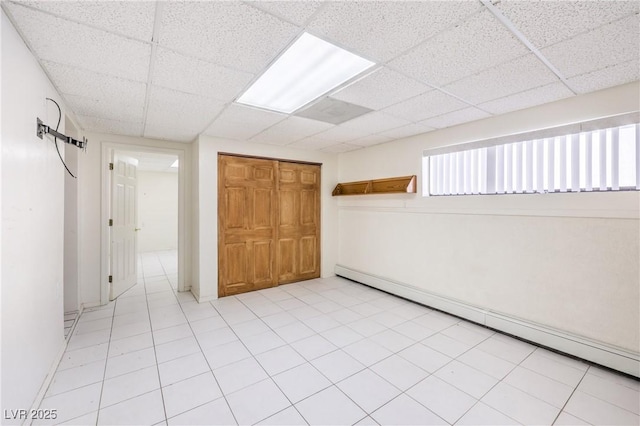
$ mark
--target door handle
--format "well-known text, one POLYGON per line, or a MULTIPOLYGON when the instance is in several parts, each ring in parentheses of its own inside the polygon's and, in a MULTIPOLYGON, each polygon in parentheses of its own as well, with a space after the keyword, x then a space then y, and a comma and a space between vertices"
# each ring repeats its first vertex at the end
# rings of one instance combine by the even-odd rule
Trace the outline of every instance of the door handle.
POLYGON ((134 231, 136 232, 142 229, 140 228, 135 228, 134 231))

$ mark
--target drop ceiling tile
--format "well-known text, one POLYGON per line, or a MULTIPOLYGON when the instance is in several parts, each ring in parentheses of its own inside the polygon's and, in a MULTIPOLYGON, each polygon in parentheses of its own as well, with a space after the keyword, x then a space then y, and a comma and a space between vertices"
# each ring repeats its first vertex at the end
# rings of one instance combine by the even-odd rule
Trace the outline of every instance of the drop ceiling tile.
POLYGON ((552 1, 532 2, 517 0, 503 0, 495 6, 523 33, 526 38, 539 48, 545 47, 614 21, 626 16, 639 13, 640 3, 636 1, 552 1))
POLYGON ((456 26, 435 36, 415 49, 390 62, 389 66, 426 83, 441 86, 488 68, 492 67, 516 58, 530 52, 527 48, 488 11, 483 10, 456 26))
POLYGON ((425 133, 426 133, 435 129, 432 127, 421 124, 411 124, 404 126, 400 127, 380 133, 379 135, 385 136, 394 139, 399 139, 425 133))
POLYGON ((343 89, 331 95, 333 98, 378 110, 431 90, 430 87, 416 81, 388 68, 384 67, 380 69, 343 89))
POLYGON ((535 55, 529 54, 508 62, 467 77, 445 86, 444 89, 472 104, 477 104, 551 83, 559 80, 535 55))
POLYGON ((69 108, 77 115, 88 116, 111 120, 130 122, 143 122, 143 106, 144 102, 137 104, 131 104, 115 100, 111 100, 104 98, 89 98, 81 96, 71 95, 64 95, 65 100, 69 108))
MULTIPOLYGON (((76 116, 84 130, 90 132, 131 136, 141 136, 143 131, 143 126, 142 122, 138 123, 126 122, 103 119, 95 117, 90 117, 77 115, 76 116)), ((93 144, 95 141, 90 140, 89 145, 93 144)))
POLYGON ((204 133, 211 136, 245 141, 280 121, 284 120, 287 116, 285 115, 266 111, 235 104, 230 104, 209 127, 204 133))
POLYGON ((367 134, 374 134, 404 126, 411 122, 403 118, 399 118, 382 112, 375 111, 364 115, 355 119, 345 122, 340 126, 361 131, 367 134))
POLYGON ((74 21, 145 41, 150 42, 152 38, 154 20, 156 7, 155 2, 143 1, 28 1, 19 3, 51 13, 74 21))
POLYGON ((310 150, 319 150, 336 144, 336 142, 325 138, 315 135, 303 139, 299 141, 289 145, 289 147, 310 150))
POLYGON ((213 62, 249 72, 256 73, 260 71, 289 44, 300 31, 298 27, 245 4, 237 2, 215 2, 164 2, 162 24, 159 40, 160 45, 168 47, 189 55, 211 60, 213 62))
POLYGON ((254 77, 254 74, 234 70, 195 58, 179 54, 169 50, 158 47, 153 74, 153 83, 160 86, 193 94, 200 96, 209 97, 224 101, 230 101, 236 98, 254 77))
POLYGON ((365 147, 367 146, 371 146, 392 141, 393 139, 389 137, 379 134, 375 135, 372 135, 357 139, 350 142, 351 145, 356 145, 365 147))
POLYGON ((249 140, 253 142, 280 145, 287 145, 312 135, 317 134, 334 126, 331 124, 295 116, 291 116, 253 137, 249 140))
POLYGON ((141 83, 110 76, 47 61, 43 61, 43 66, 67 102, 69 106, 76 114, 130 122, 142 122, 146 88, 146 84, 141 83))
POLYGON ((146 119, 145 136, 161 139, 166 139, 184 142, 190 142, 195 139, 222 109, 225 104, 212 99, 158 87, 152 85, 146 119))
POLYGON ((353 145, 349 144, 346 144, 342 143, 344 144, 339 144, 327 147, 327 148, 322 149, 323 152, 338 153, 340 153, 352 151, 363 148, 362 147, 362 146, 353 145))
POLYGON ((307 21, 316 11, 322 4, 321 1, 308 0, 302 1, 267 1, 260 0, 256 1, 247 1, 246 3, 252 6, 272 14, 296 25, 304 26, 307 21))
POLYGON ((119 99, 124 103, 135 103, 144 101, 146 90, 146 84, 139 82, 111 76, 104 74, 49 61, 42 61, 42 65, 58 89, 61 93, 82 96, 100 98, 106 98, 115 100, 119 99))
POLYGON ((541 52, 566 78, 598 70, 621 63, 638 59, 640 48, 640 16, 634 15, 567 40, 541 50, 541 52))
POLYGON ((382 111, 393 116, 401 117, 416 122, 452 111, 458 110, 467 107, 468 105, 452 96, 446 94, 440 91, 434 90, 387 108, 382 111))
POLYGON ((336 126, 314 136, 325 139, 331 141, 335 143, 341 143, 348 142, 355 139, 371 134, 372 133, 366 130, 364 131, 360 129, 351 128, 340 125, 341 126, 336 126))
POLYGON ((640 79, 640 61, 635 59, 626 62, 588 73, 583 74, 567 79, 569 85, 580 93, 587 93, 630 82, 635 81, 640 79))
POLYGON ((443 128, 452 126, 463 123, 477 120, 491 116, 490 114, 477 108, 470 107, 431 118, 421 122, 421 124, 435 128, 443 128))
POLYGON ((473 1, 402 2, 384 1, 342 1, 340 2, 328 2, 309 23, 308 27, 314 32, 329 38, 356 52, 378 61, 387 61, 457 22, 480 8, 480 3, 473 1))
POLYGON ((563 83, 553 83, 548 85, 526 91, 478 105, 483 109, 493 114, 501 114, 534 106, 554 101, 574 95, 563 83))
POLYGON ((146 82, 148 75, 151 46, 147 44, 61 19, 48 14, 7 2, 7 6, 17 25, 39 59, 55 62, 136 81, 146 82))

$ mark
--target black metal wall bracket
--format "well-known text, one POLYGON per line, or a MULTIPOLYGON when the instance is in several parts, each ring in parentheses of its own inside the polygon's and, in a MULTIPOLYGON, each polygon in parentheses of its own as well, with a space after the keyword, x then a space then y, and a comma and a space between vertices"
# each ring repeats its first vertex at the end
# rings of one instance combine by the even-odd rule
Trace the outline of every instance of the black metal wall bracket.
POLYGON ((66 143, 76 146, 81 149, 86 149, 88 141, 84 136, 82 140, 78 140, 71 137, 63 134, 54 129, 53 129, 46 125, 37 117, 37 138, 38 136, 41 140, 45 134, 50 134, 61 140, 66 143))

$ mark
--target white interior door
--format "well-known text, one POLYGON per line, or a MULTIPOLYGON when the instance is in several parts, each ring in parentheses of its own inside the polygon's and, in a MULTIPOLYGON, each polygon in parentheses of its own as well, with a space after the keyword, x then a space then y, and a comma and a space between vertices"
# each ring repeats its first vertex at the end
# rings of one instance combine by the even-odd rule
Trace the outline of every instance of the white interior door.
POLYGON ((137 249, 136 227, 137 215, 137 160, 114 152, 112 161, 113 167, 111 179, 111 191, 110 256, 110 274, 111 278, 110 293, 110 300, 114 299, 137 283, 137 263, 136 259, 137 249))

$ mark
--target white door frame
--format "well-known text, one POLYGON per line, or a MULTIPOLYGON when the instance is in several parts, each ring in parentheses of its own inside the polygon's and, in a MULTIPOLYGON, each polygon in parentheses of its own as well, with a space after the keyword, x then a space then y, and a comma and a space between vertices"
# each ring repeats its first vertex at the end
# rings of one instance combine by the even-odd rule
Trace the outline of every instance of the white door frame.
POLYGON ((109 164, 111 160, 111 155, 114 151, 125 152, 147 152, 173 155, 177 156, 179 161, 178 176, 178 291, 188 291, 190 287, 186 268, 189 248, 186 242, 187 236, 186 204, 187 198, 187 186, 186 181, 189 167, 187 157, 187 146, 184 150, 169 148, 163 148, 147 145, 138 145, 109 142, 102 142, 101 169, 102 190, 101 203, 101 262, 100 299, 102 305, 109 303, 109 285, 108 281, 109 267, 109 243, 110 243, 108 222, 110 214, 110 181, 109 164))

